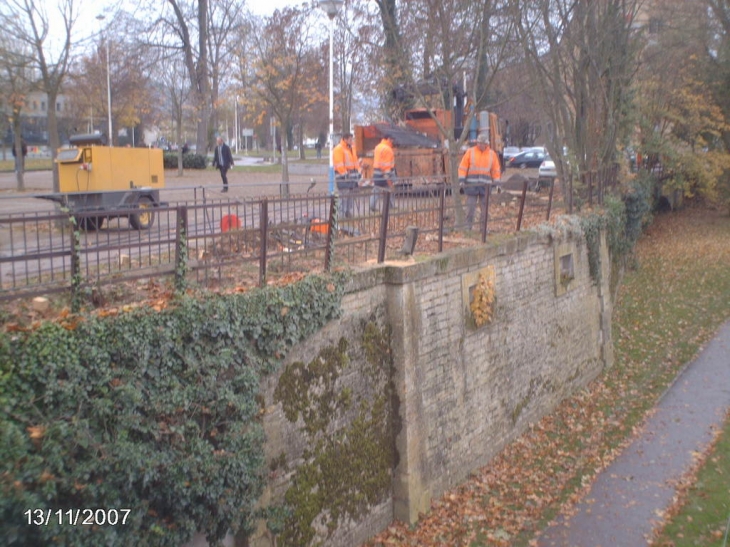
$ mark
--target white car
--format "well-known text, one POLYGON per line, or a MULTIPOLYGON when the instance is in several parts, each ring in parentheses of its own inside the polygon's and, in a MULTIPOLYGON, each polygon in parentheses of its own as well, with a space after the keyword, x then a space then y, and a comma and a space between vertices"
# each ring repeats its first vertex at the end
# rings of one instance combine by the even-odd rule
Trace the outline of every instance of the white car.
POLYGON ((543 188, 549 188, 554 182, 557 175, 556 167, 554 161, 547 155, 538 170, 538 178, 534 187, 535 192, 539 192, 543 188))
POLYGON ((557 173, 555 164, 553 160, 548 156, 544 160, 540 166, 538 171, 538 175, 540 179, 553 179, 557 177, 557 173))

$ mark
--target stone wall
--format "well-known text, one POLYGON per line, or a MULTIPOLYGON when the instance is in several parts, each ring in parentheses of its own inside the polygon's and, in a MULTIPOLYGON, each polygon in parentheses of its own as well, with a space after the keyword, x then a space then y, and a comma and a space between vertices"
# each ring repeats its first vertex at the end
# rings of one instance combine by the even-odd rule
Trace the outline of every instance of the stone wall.
POLYGON ((480 248, 456 250, 422 262, 387 264, 354 274, 343 303, 343 317, 294 350, 283 369, 263 385, 269 485, 261 503, 262 507, 291 506, 293 513, 272 531, 262 525, 250 544, 260 547, 272 545, 274 531, 278 545, 303 545, 316 541, 333 546, 355 546, 380 531, 395 518, 412 523, 429 508, 431 499, 465 479, 472 471, 487 464, 509 441, 611 363, 609 270, 605 239, 601 247, 602 282, 598 286, 590 276, 585 242, 571 239, 559 242, 525 233, 480 248), (489 287, 483 310, 470 304, 480 287, 489 287), (477 327, 480 313, 493 314, 490 322, 477 327))

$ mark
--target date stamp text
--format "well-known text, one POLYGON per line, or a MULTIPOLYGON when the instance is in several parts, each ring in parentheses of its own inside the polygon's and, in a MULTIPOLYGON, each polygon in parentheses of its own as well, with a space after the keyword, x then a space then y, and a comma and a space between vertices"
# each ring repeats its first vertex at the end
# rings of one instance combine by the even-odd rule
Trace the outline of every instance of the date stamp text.
POLYGON ((48 509, 28 509, 23 514, 26 518, 26 523, 30 526, 48 526, 52 525, 67 526, 110 526, 125 525, 131 512, 131 509, 60 509, 56 510, 48 509))

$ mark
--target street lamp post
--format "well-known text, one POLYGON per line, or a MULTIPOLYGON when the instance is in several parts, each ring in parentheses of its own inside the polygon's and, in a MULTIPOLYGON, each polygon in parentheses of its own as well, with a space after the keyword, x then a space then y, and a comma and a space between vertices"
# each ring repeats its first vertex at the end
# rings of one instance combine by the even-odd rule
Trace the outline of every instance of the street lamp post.
MULTIPOLYGON (((107 88, 107 97, 108 119, 108 132, 109 146, 113 146, 112 127, 111 97, 110 78, 110 52, 109 39, 107 35, 106 40, 106 66, 107 88)), ((105 19, 105 15, 101 14, 95 18, 101 22, 105 19)), ((103 38, 103 31, 102 36, 103 38)))
POLYGON ((240 133, 238 123, 238 95, 235 96, 234 111, 234 124, 235 128, 236 140, 235 148, 237 154, 239 151, 239 147, 240 133))
POLYGON ((335 189, 334 180, 334 160, 333 156, 334 140, 334 118, 333 105, 334 101, 333 90, 333 49, 334 19, 338 13, 340 8, 345 0, 321 0, 320 4, 327 14, 330 20, 329 39, 329 192, 333 194, 335 189))

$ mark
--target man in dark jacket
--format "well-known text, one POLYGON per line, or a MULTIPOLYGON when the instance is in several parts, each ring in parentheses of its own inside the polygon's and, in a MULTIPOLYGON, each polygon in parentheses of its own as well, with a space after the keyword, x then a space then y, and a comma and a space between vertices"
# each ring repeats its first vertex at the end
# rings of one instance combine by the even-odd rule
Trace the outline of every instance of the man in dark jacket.
POLYGON ((234 165, 230 147, 223 141, 222 137, 217 137, 217 145, 214 151, 213 162, 214 167, 220 170, 223 186, 222 192, 228 192, 228 186, 227 171, 234 165))

